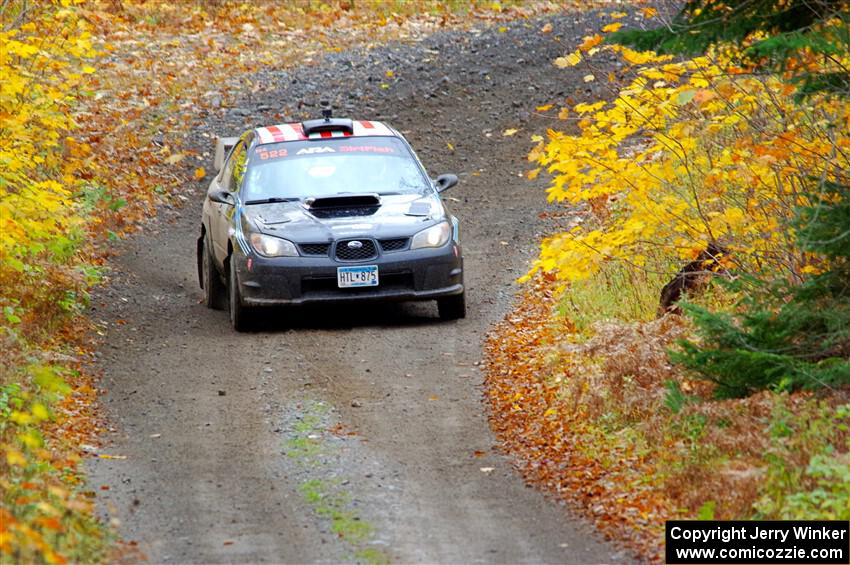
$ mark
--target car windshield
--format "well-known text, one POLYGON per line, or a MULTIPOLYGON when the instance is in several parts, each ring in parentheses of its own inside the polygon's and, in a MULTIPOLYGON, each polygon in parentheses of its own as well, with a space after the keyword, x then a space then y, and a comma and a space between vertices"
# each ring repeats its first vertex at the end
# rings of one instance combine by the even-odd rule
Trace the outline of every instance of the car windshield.
POLYGON ((423 194, 431 186, 403 141, 393 137, 336 137, 317 140, 295 141, 261 145, 253 149, 242 191, 243 202, 273 199, 300 199, 348 194, 376 193, 381 194, 423 194))

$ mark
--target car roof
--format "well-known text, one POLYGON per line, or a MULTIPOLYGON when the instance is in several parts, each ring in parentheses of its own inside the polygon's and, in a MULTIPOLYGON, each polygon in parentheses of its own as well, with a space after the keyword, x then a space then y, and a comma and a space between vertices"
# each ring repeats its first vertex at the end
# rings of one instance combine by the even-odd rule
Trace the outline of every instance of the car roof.
POLYGON ((288 123, 264 127, 256 128, 255 132, 258 145, 291 141, 338 137, 368 137, 375 136, 402 137, 393 129, 380 121, 353 120, 351 131, 341 129, 334 131, 318 131, 305 135, 302 123, 288 123))

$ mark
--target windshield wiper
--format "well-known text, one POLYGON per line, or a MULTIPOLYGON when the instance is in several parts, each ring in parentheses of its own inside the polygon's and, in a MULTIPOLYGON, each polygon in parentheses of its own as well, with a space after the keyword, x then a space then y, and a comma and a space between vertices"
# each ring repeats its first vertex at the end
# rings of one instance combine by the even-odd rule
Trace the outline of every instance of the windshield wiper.
POLYGON ((296 202, 301 200, 299 198, 289 197, 270 197, 270 198, 251 200, 244 202, 245 205, 262 204, 273 203, 292 202, 296 202))

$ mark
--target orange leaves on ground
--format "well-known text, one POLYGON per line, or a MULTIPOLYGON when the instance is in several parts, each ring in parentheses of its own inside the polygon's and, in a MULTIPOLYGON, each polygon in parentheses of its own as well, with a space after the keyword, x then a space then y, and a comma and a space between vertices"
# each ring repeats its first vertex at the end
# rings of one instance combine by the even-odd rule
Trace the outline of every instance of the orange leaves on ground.
POLYGON ((650 462, 624 442, 602 442, 599 430, 583 417, 586 412, 580 397, 564 395, 564 385, 573 375, 556 360, 563 356, 563 339, 575 330, 568 319, 550 316, 557 303, 554 278, 536 277, 523 293, 517 307, 489 334, 485 347, 487 355, 486 393, 492 410, 490 423, 505 448, 519 459, 522 471, 527 480, 575 504, 607 535, 625 540, 644 555, 659 555, 663 533, 663 520, 674 515, 670 501, 641 481, 652 475, 650 462))
POLYGON ((579 46, 579 51, 587 51, 598 45, 604 41, 603 37, 597 34, 593 36, 585 37, 583 41, 579 46))
POLYGON ((559 294, 555 277, 539 273, 528 283, 513 310, 489 334, 486 343, 486 393, 491 409, 490 424, 507 451, 517 457, 520 469, 528 481, 572 503, 607 535, 623 542, 649 562, 663 562, 663 522, 668 519, 694 519, 705 512, 717 519, 751 519, 757 512, 772 519, 783 517, 782 492, 765 492, 764 483, 773 475, 777 491, 792 476, 796 487, 817 489, 817 479, 804 472, 814 454, 847 452, 850 420, 837 417, 836 407, 850 402, 850 389, 816 397, 808 393, 776 395, 766 392, 743 399, 708 402, 714 392, 707 382, 691 380, 668 361, 667 350, 690 331, 686 321, 676 315, 646 322, 594 321, 589 328, 579 328, 565 312, 573 299, 579 308, 590 307, 570 288, 559 294), (777 436, 777 426, 789 428, 777 436))

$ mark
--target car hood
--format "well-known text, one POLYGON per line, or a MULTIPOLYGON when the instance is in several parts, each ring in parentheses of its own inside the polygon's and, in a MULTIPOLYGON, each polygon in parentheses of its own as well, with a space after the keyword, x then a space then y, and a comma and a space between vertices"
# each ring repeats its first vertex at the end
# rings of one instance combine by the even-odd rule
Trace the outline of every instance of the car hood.
POLYGON ((354 206, 319 210, 310 208, 306 202, 285 202, 243 206, 243 216, 252 229, 268 235, 285 238, 298 243, 319 243, 353 237, 373 237, 378 239, 408 237, 445 219, 446 213, 439 196, 434 195, 385 195, 379 197, 380 204, 373 206, 354 206))

